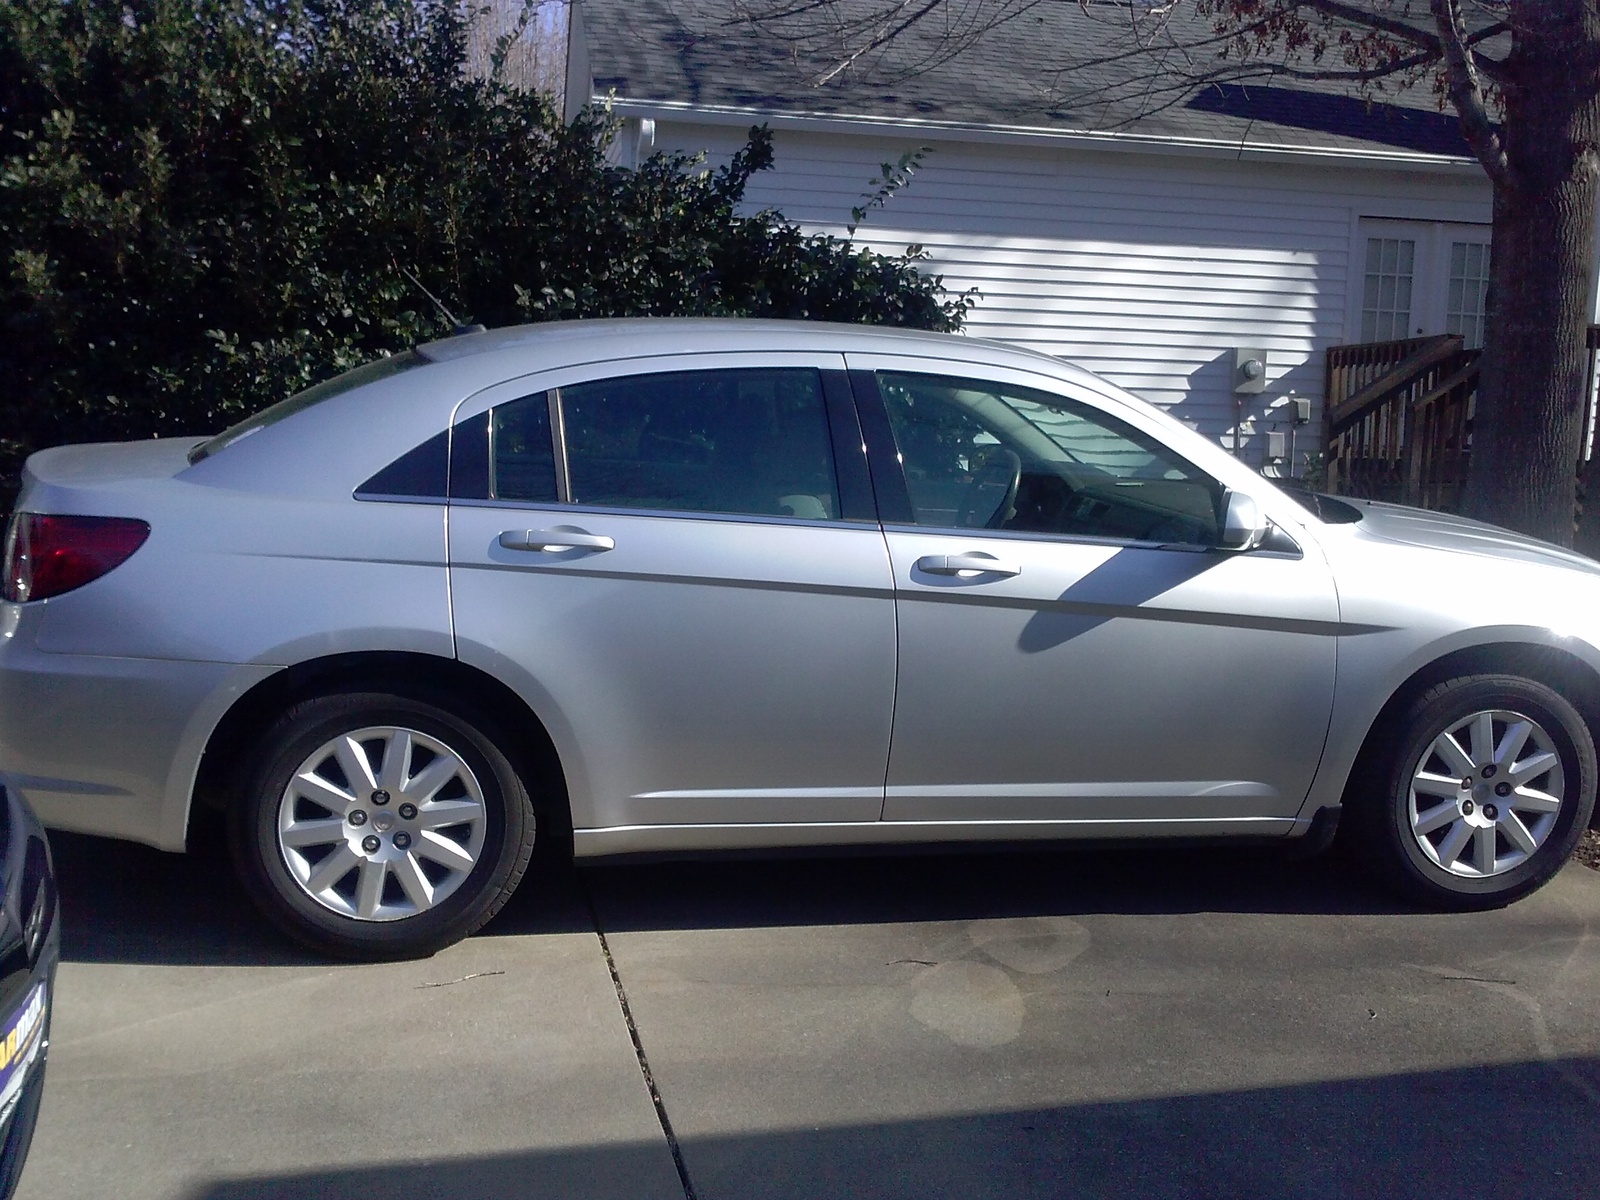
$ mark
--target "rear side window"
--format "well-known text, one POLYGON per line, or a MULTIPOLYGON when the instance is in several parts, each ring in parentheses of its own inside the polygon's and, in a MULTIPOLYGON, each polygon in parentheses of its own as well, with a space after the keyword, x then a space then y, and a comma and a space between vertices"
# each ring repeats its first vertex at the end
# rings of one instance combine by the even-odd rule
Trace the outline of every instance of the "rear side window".
POLYGON ((838 519, 840 504, 821 378, 817 370, 775 368, 684 372, 636 376, 579 385, 560 392, 571 500, 576 504, 646 509, 838 519))
POLYGON ((355 490, 357 497, 395 497, 441 499, 446 495, 449 448, 449 433, 443 432, 416 447, 380 471, 355 490))
POLYGON ((809 369, 736 369, 640 375, 582 384, 532 396, 492 409, 485 423, 481 417, 458 426, 452 452, 451 497, 532 502, 568 501, 576 505, 633 509, 838 519, 840 500, 820 373, 809 369), (557 455, 551 421, 559 421, 565 435, 557 455), (475 470, 474 459, 487 458, 487 472, 475 470))
POLYGON ((661 373, 600 381, 524 396, 462 421, 389 465, 358 489, 358 496, 428 497, 540 504, 568 502, 585 506, 838 520, 842 509, 821 375, 814 369, 775 368, 661 373), (565 437, 552 436, 558 423, 565 437))
POLYGON ((356 490, 357 498, 488 499, 534 503, 555 503, 558 499, 549 417, 549 396, 543 392, 496 407, 461 421, 389 464, 356 490))
MULTIPOLYGON (((558 499, 549 410, 551 402, 546 392, 490 409, 488 424, 489 498, 498 500, 553 503, 558 499)), ((459 447, 463 455, 470 453, 468 439, 463 438, 459 447)))

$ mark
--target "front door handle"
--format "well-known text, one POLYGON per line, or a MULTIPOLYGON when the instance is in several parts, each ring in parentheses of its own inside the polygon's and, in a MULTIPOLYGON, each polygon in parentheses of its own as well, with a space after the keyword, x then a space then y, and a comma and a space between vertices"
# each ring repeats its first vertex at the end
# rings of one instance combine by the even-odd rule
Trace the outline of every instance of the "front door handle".
POLYGON ((953 576, 981 573, 1006 577, 1014 577, 1021 574, 1020 566, 1002 561, 982 552, 972 552, 952 555, 932 555, 919 558, 914 564, 914 569, 927 574, 953 576))
POLYGON ((616 543, 612 537, 592 534, 570 527, 558 527, 548 530, 506 530, 499 535, 498 544, 504 549, 522 551, 556 551, 574 549, 605 551, 613 549, 616 543))

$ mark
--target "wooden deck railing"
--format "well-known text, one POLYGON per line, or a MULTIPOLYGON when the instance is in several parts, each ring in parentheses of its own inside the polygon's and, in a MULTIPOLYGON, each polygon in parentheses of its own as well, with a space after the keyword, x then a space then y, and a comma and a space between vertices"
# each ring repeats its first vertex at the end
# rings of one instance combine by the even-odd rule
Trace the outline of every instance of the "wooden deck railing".
MULTIPOLYGON (((1457 511, 1466 479, 1474 401, 1478 379, 1477 350, 1464 349, 1459 335, 1439 336, 1331 347, 1326 353, 1325 398, 1325 488, 1332 493, 1399 502, 1444 511, 1457 511)), ((1600 391, 1600 325, 1590 325, 1587 332, 1588 371, 1583 394, 1583 444, 1577 468, 1584 493, 1600 494, 1600 432, 1595 423, 1596 396, 1600 391)))
POLYGON ((1459 335, 1333 347, 1327 350, 1325 404, 1325 487, 1331 492, 1452 511, 1458 507, 1465 480, 1473 399, 1478 381, 1477 350, 1466 350, 1459 335))

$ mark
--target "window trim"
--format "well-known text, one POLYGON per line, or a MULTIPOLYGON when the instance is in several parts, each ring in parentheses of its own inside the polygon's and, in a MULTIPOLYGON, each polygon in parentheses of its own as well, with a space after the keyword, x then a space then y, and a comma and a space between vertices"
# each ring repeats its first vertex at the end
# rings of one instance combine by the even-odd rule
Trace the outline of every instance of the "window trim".
POLYGON ((868 464, 880 520, 884 526, 915 526, 909 490, 898 448, 878 381, 878 369, 858 369, 852 366, 848 374, 866 446, 868 464))
POLYGON ((567 451, 565 413, 562 395, 563 389, 559 387, 548 388, 545 393, 548 407, 548 424, 552 445, 552 454, 557 502, 568 506, 572 504, 571 476, 567 451))
POLYGON ((841 509, 837 523, 879 523, 879 508, 870 471, 868 449, 862 426, 859 406, 855 398, 849 374, 842 369, 822 370, 822 384, 841 509))

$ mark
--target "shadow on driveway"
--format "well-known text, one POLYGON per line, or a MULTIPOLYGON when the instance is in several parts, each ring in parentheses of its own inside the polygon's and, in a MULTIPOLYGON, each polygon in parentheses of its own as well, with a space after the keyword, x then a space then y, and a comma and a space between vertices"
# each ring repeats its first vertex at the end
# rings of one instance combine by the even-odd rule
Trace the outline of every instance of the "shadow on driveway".
MULTIPOLYGON (((1448 1196, 1553 1200, 1593 1196, 1600 1154, 1591 1135, 1597 1110, 1573 1079, 1600 1087, 1600 1059, 1574 1058, 1197 1095, 803 1130, 687 1139, 681 1144, 687 1172, 699 1200, 952 1197, 1179 1198, 1190 1200, 1382 1197, 1386 1200, 1448 1196)), ((381 1196, 394 1200, 552 1196, 633 1200, 659 1158, 660 1146, 623 1145, 323 1171, 217 1182, 189 1193, 185 1200, 341 1200, 381 1196)))
MULTIPOLYGON (((890 923, 1098 913, 1145 914, 1211 912, 1294 914, 1376 914, 1408 911, 1373 886, 1339 854, 1292 862, 1276 847, 1216 846, 1109 848, 1083 844, 1039 849, 1037 843, 1027 847, 836 854, 827 857, 622 863, 586 866, 581 872, 609 931, 890 923)), ((493 932, 515 932, 508 922, 497 922, 493 932)))
MULTIPOLYGON (((1089 913, 1181 913, 1202 911, 1331 914, 1403 912, 1336 855, 1294 863, 1272 847, 1150 847, 1109 849, 1086 847, 846 853, 766 859, 742 858, 539 866, 479 938, 593 930, 589 897, 610 931, 881 923, 1089 913)), ((219 832, 203 828, 190 854, 176 855, 114 840, 57 832, 51 835, 63 901, 65 961, 183 965, 307 965, 321 962, 279 935, 259 917, 235 880, 219 832)))

